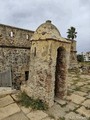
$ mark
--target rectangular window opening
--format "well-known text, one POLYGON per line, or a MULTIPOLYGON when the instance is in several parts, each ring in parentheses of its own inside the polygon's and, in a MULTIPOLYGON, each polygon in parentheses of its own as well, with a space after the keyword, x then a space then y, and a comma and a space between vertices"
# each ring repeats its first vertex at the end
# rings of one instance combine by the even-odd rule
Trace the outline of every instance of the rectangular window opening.
POLYGON ((27 41, 29 39, 29 35, 27 33, 26 37, 27 41))
POLYGON ((10 33, 10 37, 13 37, 14 35, 12 31, 10 33))
POLYGON ((25 71, 25 81, 27 81, 29 77, 29 71, 25 71))

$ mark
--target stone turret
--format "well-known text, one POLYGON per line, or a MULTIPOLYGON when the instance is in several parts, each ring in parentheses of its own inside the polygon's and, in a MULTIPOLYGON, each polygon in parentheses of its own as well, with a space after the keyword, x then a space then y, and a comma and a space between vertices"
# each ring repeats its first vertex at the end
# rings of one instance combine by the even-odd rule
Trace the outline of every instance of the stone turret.
POLYGON ((25 87, 23 86, 22 85, 22 90, 25 90, 27 94, 35 99, 39 98, 40 99, 47 103, 50 108, 54 103, 55 96, 61 99, 62 99, 65 97, 67 89, 66 84, 66 75, 69 58, 70 52, 70 42, 68 41, 64 38, 62 38, 60 33, 58 29, 52 24, 50 20, 49 20, 44 23, 40 25, 34 33, 31 39, 30 59, 29 70, 29 78, 25 87))

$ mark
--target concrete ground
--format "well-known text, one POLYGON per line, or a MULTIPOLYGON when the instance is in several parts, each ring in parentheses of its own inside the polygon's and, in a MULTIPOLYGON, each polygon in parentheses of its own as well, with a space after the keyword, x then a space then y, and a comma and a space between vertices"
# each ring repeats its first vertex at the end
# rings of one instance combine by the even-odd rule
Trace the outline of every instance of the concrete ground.
POLYGON ((16 94, 15 90, 12 95, 11 92, 9 95, 4 93, 7 91, 1 92, 3 93, 2 95, 0 90, 0 120, 90 120, 90 75, 81 75, 73 73, 70 73, 68 77, 68 89, 67 96, 65 100, 61 100, 57 98, 55 98, 55 102, 54 106, 52 106, 48 111, 34 110, 30 109, 32 108, 25 108, 24 106, 20 106, 17 101, 18 101, 17 96, 16 98, 16 94))

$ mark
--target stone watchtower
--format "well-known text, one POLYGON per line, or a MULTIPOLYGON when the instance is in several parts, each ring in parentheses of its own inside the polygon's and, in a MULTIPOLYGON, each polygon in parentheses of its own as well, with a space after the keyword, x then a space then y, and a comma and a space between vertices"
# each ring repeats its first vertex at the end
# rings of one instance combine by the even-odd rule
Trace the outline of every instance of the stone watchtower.
POLYGON ((52 24, 50 20, 49 20, 47 21, 38 27, 31 39, 30 59, 29 76, 26 87, 22 87, 30 97, 32 97, 35 99, 39 98, 40 99, 47 103, 49 106, 50 108, 54 103, 55 96, 61 99, 63 99, 66 94, 66 76, 68 64, 70 53, 70 42, 64 38, 62 38, 60 33, 56 27, 52 24))

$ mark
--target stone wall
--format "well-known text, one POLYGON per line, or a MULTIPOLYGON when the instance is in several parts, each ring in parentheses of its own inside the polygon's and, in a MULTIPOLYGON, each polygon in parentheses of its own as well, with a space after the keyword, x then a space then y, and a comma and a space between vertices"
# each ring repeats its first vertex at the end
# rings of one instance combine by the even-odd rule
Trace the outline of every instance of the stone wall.
POLYGON ((0 46, 10 46, 25 47, 30 47, 30 39, 34 32, 32 31, 22 29, 13 27, 0 24, 0 46))
POLYGON ((29 65, 28 67, 30 58, 29 54, 30 50, 31 49, 26 49, 12 48, 0 48, 0 72, 6 71, 10 69, 12 70, 12 78, 14 86, 20 85, 21 83, 21 82, 25 81, 25 71, 29 71, 29 65))
POLYGON ((71 41, 71 45, 70 58, 70 62, 69 69, 79 68, 78 67, 77 59, 77 55, 76 52, 77 54, 76 47, 76 41, 74 40, 68 40, 71 41))
POLYGON ((29 91, 26 93, 30 96, 35 98, 35 99, 39 98, 39 99, 44 100, 45 103, 46 101, 48 105, 49 103, 50 107, 53 103, 52 99, 53 99, 54 96, 52 88, 53 90, 54 88, 54 84, 51 72, 52 72, 51 67, 51 52, 50 54, 51 50, 51 42, 49 41, 38 41, 36 42, 32 42, 32 44, 30 52, 30 63, 29 74, 30 72, 28 83, 27 83, 29 87, 29 91))
MULTIPOLYGON (((52 106, 54 102, 55 96, 55 80, 56 64, 57 54, 57 50, 60 46, 65 47, 66 53, 66 61, 69 61, 69 59, 70 43, 66 43, 66 44, 62 42, 54 40, 43 40, 39 41, 32 41, 32 43, 30 51, 30 62, 29 67, 30 65, 29 71, 30 75, 29 73, 29 78, 27 82, 27 86, 22 86, 22 91, 25 90, 27 94, 31 97, 32 97, 36 99, 38 98, 42 100, 48 104, 50 106, 52 106)), ((63 90, 66 91, 66 84, 64 81, 65 87, 63 84, 63 90)), ((68 63, 69 62, 65 63, 68 64, 68 63)), ((66 81, 66 78, 65 79, 66 81)))
POLYGON ((19 87, 20 84, 25 81, 26 77, 25 79, 25 71, 29 71, 29 66, 30 56, 29 52, 30 54, 30 48, 31 44, 30 39, 33 34, 33 31, 26 30, 13 27, 9 26, 3 25, 0 24, 0 72, 7 71, 9 69, 13 70, 12 71, 12 79, 14 87, 19 87))

